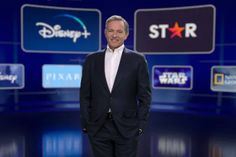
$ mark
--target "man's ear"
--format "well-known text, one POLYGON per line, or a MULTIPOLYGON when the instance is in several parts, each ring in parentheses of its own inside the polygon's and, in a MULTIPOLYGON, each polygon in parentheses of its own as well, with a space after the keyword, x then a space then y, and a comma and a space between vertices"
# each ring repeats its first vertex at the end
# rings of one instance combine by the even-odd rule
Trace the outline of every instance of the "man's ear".
POLYGON ((128 39, 129 33, 127 33, 125 39, 126 41, 127 37, 128 39))

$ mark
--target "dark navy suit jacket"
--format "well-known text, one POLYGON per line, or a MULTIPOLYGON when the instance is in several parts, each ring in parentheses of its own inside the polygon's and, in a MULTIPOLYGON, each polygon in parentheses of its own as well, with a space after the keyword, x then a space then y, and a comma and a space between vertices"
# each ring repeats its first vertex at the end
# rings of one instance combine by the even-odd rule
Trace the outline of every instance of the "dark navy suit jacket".
POLYGON ((89 55, 87 57, 83 67, 80 95, 80 111, 82 127, 87 129, 88 133, 94 136, 99 129, 104 123, 108 111, 110 107, 113 117, 114 121, 119 131, 124 137, 129 138, 134 137, 138 135, 138 130, 141 129, 143 130, 148 117, 150 107, 151 99, 151 94, 150 83, 147 64, 144 56, 140 54, 125 48, 122 54, 120 62, 115 80, 112 91, 110 92, 106 81, 104 69, 105 50, 89 55))

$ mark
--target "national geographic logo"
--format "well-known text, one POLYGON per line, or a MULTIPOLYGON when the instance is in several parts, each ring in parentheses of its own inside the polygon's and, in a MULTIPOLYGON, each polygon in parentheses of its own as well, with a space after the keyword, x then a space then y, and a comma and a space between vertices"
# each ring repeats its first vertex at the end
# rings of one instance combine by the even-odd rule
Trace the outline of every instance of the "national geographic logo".
POLYGON ((211 69, 211 89, 212 91, 229 92, 236 92, 236 66, 213 66, 211 69))
POLYGON ((224 85, 224 74, 217 73, 215 74, 214 75, 214 82, 213 80, 214 85, 224 85))
POLYGON ((214 73, 214 77, 213 84, 216 85, 236 85, 236 75, 224 74, 220 73, 216 73, 215 75, 214 73))

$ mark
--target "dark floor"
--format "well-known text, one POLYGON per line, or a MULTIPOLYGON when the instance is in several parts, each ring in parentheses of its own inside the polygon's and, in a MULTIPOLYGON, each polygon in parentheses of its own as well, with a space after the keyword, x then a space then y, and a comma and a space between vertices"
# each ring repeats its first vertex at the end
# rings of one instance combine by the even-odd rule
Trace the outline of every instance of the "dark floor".
MULTIPOLYGON (((204 116, 180 113, 155 112, 151 112, 148 124, 144 135, 140 138, 139 149, 139 157, 236 157, 236 119, 233 117, 209 116, 204 116)), ((56 157, 64 154, 65 157, 92 157, 91 149, 86 135, 81 134, 80 129, 79 111, 71 111, 61 112, 57 112, 3 113, 0 116, 0 123, 1 127, 0 132, 0 156, 9 157, 42 157, 56 157)))

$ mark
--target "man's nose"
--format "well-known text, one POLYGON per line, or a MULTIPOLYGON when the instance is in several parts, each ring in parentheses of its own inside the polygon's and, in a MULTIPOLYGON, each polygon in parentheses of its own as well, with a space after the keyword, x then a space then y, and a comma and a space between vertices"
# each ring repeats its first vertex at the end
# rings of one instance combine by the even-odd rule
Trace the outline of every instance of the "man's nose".
POLYGON ((112 37, 117 37, 117 32, 114 32, 112 35, 112 37))
POLYGON ((117 38, 117 34, 115 33, 111 36, 115 38, 116 36, 117 38))

